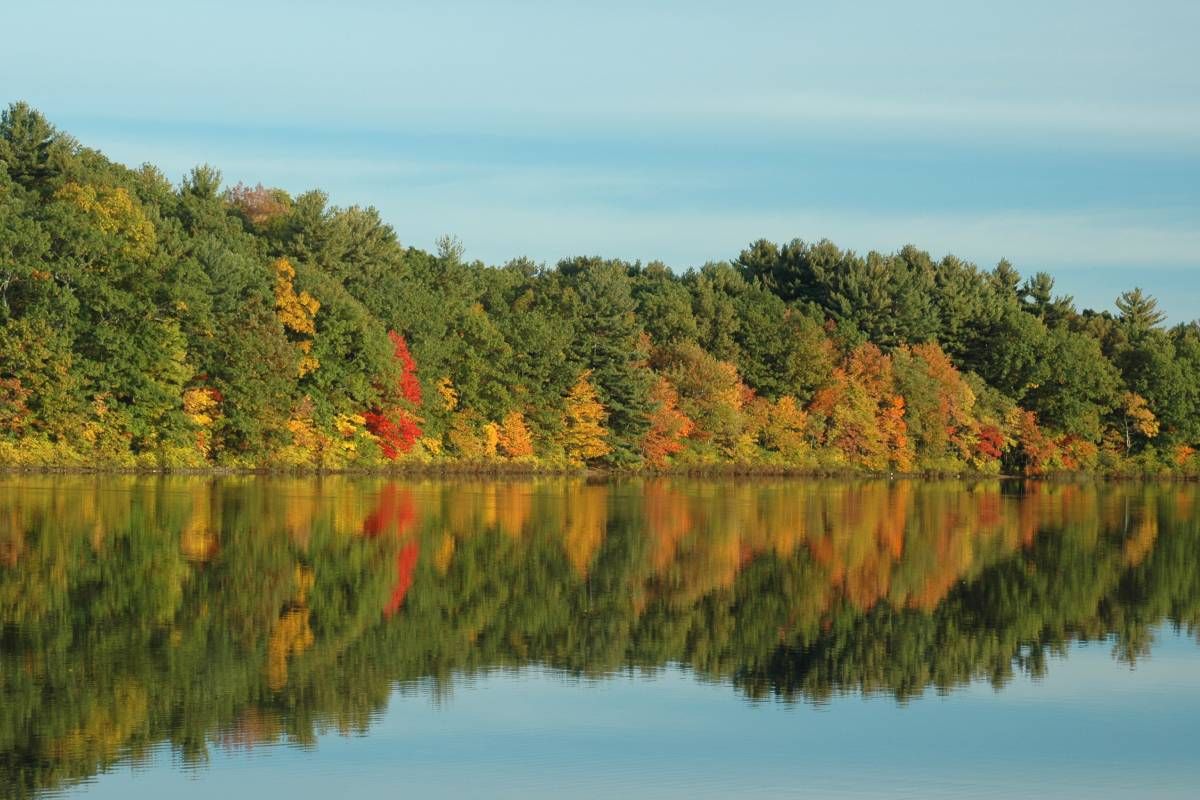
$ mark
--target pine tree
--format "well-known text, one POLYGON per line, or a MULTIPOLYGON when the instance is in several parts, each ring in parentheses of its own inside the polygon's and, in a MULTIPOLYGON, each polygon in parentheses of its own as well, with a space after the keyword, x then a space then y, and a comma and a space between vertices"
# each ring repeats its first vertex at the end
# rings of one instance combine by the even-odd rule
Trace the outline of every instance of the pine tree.
POLYGON ((1144 293, 1140 288, 1135 288, 1120 295, 1115 302, 1120 314, 1120 318, 1133 332, 1138 333, 1146 331, 1159 325, 1166 319, 1166 315, 1158 307, 1157 299, 1144 293))

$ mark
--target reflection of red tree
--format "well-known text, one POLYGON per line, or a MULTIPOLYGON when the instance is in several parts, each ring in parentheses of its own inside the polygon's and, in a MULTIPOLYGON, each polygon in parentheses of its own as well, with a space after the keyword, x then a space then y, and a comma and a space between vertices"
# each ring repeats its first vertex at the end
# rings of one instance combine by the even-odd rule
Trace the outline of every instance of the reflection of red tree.
POLYGON ((390 617, 399 610, 412 583, 416 565, 418 561, 420 548, 418 540, 414 539, 404 545, 397 557, 397 579, 388 603, 384 610, 384 615, 390 617))
MULTIPOLYGON (((363 523, 363 536, 374 538, 390 531, 397 539, 404 539, 410 535, 416 522, 416 513, 412 494, 407 490, 399 490, 395 484, 388 484, 380 492, 376 502, 376 507, 363 523)), ((399 610, 412 583, 415 570, 419 557, 420 543, 415 537, 404 543, 397 556, 397 577, 388 602, 384 609, 385 616, 391 616, 399 610)))
POLYGON ((1001 497, 998 491, 989 491, 977 496, 978 523, 981 528, 992 528, 1003 522, 1001 502, 1001 497))
POLYGON ((395 484, 388 484, 380 493, 377 499, 375 509, 363 522, 363 534, 369 538, 374 538, 391 528, 397 536, 402 536, 412 528, 416 515, 411 493, 407 490, 399 491, 395 484))

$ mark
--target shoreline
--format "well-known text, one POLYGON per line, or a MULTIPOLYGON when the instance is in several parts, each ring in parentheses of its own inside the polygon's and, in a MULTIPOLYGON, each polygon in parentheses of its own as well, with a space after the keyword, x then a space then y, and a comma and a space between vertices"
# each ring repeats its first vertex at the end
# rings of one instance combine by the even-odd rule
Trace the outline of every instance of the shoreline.
POLYGON ((968 481, 997 480, 1030 480, 1056 482, 1152 482, 1177 483, 1196 482, 1200 476, 1180 474, 1138 474, 1060 471, 1041 475, 1026 475, 1006 473, 928 471, 904 472, 877 472, 851 468, 833 469, 786 467, 767 465, 727 464, 681 466, 663 469, 641 468, 551 467, 499 463, 495 464, 426 464, 350 469, 289 467, 281 468, 255 467, 152 468, 107 466, 24 466, 0 465, 0 476, 25 475, 121 475, 151 477, 235 477, 294 478, 355 477, 365 478, 526 479, 550 477, 572 477, 596 480, 667 478, 717 479, 772 478, 827 480, 959 480, 968 481))

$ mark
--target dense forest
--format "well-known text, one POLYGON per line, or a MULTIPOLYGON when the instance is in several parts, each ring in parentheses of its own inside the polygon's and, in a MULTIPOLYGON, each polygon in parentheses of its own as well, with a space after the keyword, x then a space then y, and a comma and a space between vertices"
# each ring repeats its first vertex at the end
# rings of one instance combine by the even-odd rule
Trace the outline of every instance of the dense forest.
POLYGON ((1131 663, 1149 653, 1159 626, 1200 631, 1200 486, 1157 482, 1106 485, 1037 481, 697 481, 674 477, 595 482, 557 477, 528 482, 408 482, 336 476, 315 480, 288 477, 10 476, 0 481, 0 795, 17 798, 68 785, 124 760, 149 758, 167 742, 186 763, 202 764, 212 748, 244 748, 280 741, 312 745, 321 731, 363 732, 375 721, 398 685, 444 697, 466 675, 533 665, 599 678, 625 668, 656 670, 671 664, 732 685, 746 696, 821 703, 844 693, 887 693, 901 701, 982 679, 1001 687, 1015 674, 1041 675, 1074 640, 1108 640, 1116 657, 1131 663))
POLYGON ((702 469, 723 465, 764 469, 1044 473, 1072 470, 1151 474, 1200 473, 1200 327, 1194 322, 1167 328, 1154 300, 1135 288, 1116 299, 1117 314, 1077 309, 1044 272, 1024 278, 1005 260, 989 271, 950 256, 937 260, 911 245, 891 254, 855 254, 827 242, 753 243, 733 259, 683 271, 660 264, 575 256, 550 267, 519 258, 500 267, 466 261, 458 241, 444 237, 435 254, 404 246, 374 208, 333 207, 319 190, 297 195, 261 186, 224 186, 216 168, 200 165, 175 185, 153 166, 129 169, 78 143, 20 102, 0 115, 0 464, 12 466, 103 466, 152 468, 348 469, 424 465, 702 469))

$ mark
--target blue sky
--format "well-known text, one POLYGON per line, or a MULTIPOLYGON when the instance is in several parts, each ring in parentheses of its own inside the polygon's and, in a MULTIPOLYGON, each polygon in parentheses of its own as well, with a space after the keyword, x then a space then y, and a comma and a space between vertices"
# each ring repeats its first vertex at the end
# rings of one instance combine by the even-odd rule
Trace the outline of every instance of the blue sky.
POLYGON ((1200 51, 1194 45, 1200 10, 1196 2, 822 3, 790 2, 436 2, 68 2, 6 6, 0 62, 0 100, 26 99, 84 142, 123 162, 157 164, 174 180, 200 161, 220 166, 228 181, 328 190, 334 203, 376 205, 406 243, 429 248, 443 232, 459 236, 470 256, 496 264, 522 254, 547 262, 578 253, 663 261, 679 269, 733 256, 752 239, 830 238, 844 247, 891 251, 909 242, 990 266, 1005 255, 1024 273, 1047 269, 1083 305, 1109 309, 1116 293, 1137 283, 1159 297, 1174 322, 1200 317, 1200 51))

